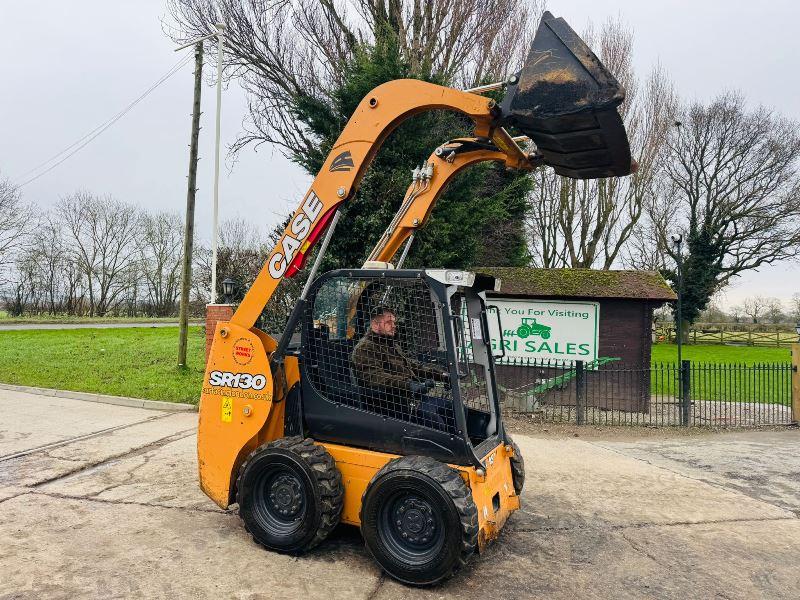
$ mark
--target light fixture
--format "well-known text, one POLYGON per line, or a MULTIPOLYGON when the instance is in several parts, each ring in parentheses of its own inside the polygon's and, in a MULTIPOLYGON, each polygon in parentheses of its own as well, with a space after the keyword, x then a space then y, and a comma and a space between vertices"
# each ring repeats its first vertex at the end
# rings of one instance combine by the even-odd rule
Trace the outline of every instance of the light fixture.
POLYGON ((229 277, 222 281, 223 294, 225 298, 226 303, 232 303, 232 299, 236 285, 236 281, 229 277))

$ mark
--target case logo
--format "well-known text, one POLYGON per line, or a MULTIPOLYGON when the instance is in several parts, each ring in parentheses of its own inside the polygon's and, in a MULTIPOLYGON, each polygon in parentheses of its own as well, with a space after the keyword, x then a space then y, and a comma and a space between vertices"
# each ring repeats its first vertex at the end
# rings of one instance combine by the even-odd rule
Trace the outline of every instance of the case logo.
POLYGON ((354 166, 354 164, 351 153, 348 150, 335 157, 331 164, 329 171, 332 172, 337 172, 341 171, 346 172, 351 170, 354 166))
POLYGON ((291 221, 284 236, 276 246, 274 253, 268 260, 269 275, 276 280, 281 278, 297 252, 311 231, 312 224, 320 214, 324 204, 312 190, 308 195, 306 199, 291 221))

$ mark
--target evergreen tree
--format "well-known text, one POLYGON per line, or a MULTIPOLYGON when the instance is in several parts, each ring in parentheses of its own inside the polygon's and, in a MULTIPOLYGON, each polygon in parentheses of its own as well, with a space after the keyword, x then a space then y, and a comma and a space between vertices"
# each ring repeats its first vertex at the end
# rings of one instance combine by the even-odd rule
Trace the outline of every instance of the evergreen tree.
MULTIPOLYGON (((416 238, 406 266, 468 268, 485 264, 492 266, 523 266, 529 259, 522 225, 531 179, 523 173, 510 173, 500 164, 483 164, 471 167, 452 182, 436 206, 427 225, 416 238)), ((353 199, 343 208, 342 223, 346 223, 347 235, 334 235, 324 268, 360 266, 398 209, 411 179, 411 170, 424 161, 437 146, 450 139, 471 134, 469 119, 451 112, 434 111, 416 115, 404 123, 390 135, 373 161, 353 199)), ((295 152, 291 158, 313 175, 318 172, 339 135, 359 103, 373 88, 390 80, 415 77, 408 64, 403 62, 391 33, 372 45, 359 48, 346 70, 342 85, 331 95, 334 101, 328 105, 310 96, 301 95, 291 100, 292 113, 321 141, 318 151, 310 154, 295 152)))

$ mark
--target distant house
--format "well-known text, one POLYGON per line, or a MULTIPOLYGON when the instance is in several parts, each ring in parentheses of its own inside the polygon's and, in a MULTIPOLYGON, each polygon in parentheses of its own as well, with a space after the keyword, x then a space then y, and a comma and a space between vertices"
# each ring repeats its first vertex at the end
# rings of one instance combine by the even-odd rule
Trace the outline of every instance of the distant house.
MULTIPOLYGON (((598 357, 618 359, 600 368, 641 370, 641 377, 632 377, 623 387, 594 398, 594 406, 612 405, 621 410, 648 411, 650 383, 649 372, 644 371, 650 367, 652 338, 653 311, 665 303, 676 301, 676 295, 661 275, 655 271, 520 268, 502 267, 480 267, 473 270, 499 278, 502 282, 500 292, 487 294, 488 298, 596 302, 600 305, 598 357)), ((502 367, 498 368, 498 379, 518 378, 525 376, 518 367, 502 367)))

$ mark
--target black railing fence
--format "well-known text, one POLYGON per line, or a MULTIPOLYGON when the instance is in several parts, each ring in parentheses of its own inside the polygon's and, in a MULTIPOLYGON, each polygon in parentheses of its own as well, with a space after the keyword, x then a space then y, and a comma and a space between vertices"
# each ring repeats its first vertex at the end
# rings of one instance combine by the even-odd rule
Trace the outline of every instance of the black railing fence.
POLYGON ((583 424, 620 424, 662 426, 696 426, 741 427, 792 424, 792 365, 780 363, 742 364, 721 364, 684 361, 682 365, 675 363, 657 363, 648 368, 630 368, 613 359, 565 364, 558 361, 510 360, 498 361, 496 367, 498 388, 504 410, 511 414, 529 414, 543 421, 583 424))

